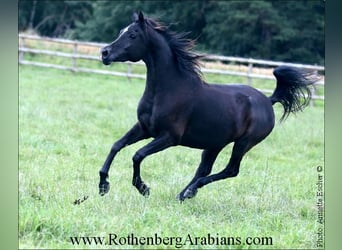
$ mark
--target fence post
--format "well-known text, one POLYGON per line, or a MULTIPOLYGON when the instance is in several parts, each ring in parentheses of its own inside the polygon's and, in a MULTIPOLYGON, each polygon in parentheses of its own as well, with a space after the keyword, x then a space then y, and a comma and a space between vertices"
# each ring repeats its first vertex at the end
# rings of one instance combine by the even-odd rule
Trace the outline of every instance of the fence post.
POLYGON ((77 60, 76 56, 77 52, 77 47, 78 45, 76 41, 73 45, 74 45, 73 48, 72 64, 72 71, 75 72, 77 71, 77 64, 76 60, 77 60))
MULTIPOLYGON (((21 63, 23 61, 24 57, 24 52, 22 49, 19 54, 19 63, 21 63)), ((20 48, 24 48, 25 46, 25 39, 22 35, 20 39, 21 40, 20 47, 20 48)))
POLYGON ((311 93, 310 106, 314 106, 314 102, 315 100, 314 99, 316 95, 316 88, 315 84, 313 84, 311 89, 311 93))
POLYGON ((127 77, 129 81, 130 83, 131 81, 131 77, 130 76, 132 72, 132 64, 133 63, 129 62, 127 64, 127 77))
POLYGON ((253 67, 253 65, 250 61, 248 64, 247 80, 247 83, 250 87, 252 83, 252 79, 250 75, 252 73, 253 67))

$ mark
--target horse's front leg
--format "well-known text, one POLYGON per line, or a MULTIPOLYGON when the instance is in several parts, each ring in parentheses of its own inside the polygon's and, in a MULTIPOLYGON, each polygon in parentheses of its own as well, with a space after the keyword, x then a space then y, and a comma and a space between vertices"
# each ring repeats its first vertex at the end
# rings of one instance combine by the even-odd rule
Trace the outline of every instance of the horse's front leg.
POLYGON ((127 132, 123 137, 113 144, 112 148, 99 172, 100 176, 99 190, 99 194, 102 195, 106 194, 109 190, 109 182, 107 181, 109 169, 112 162, 117 153, 124 147, 134 143, 143 139, 146 139, 150 137, 143 129, 140 124, 141 123, 137 123, 134 127, 127 132))
POLYGON ((140 174, 140 165, 143 159, 149 155, 156 153, 176 144, 174 139, 170 136, 170 135, 166 134, 164 135, 156 138, 148 144, 136 152, 133 158, 133 176, 132 183, 142 195, 146 196, 150 195, 149 188, 142 180, 140 174))

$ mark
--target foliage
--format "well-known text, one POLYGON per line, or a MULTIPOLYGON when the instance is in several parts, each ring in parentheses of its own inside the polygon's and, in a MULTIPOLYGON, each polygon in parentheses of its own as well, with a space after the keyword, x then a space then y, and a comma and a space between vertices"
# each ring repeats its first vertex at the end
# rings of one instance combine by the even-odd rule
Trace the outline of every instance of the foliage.
POLYGON ((125 0, 109 1, 48 1, 27 0, 19 2, 19 30, 35 29, 39 34, 49 36, 62 36, 76 39, 101 42, 110 42, 116 37, 120 29, 128 25, 133 12, 139 10, 168 24, 176 31, 190 31, 189 37, 197 40, 199 50, 220 54, 304 63, 317 64, 324 64, 324 18, 325 10, 324 1, 319 0, 285 1, 213 1, 209 0, 189 1, 149 1, 137 0, 129 1, 125 0))
POLYGON ((24 1, 19 1, 19 30, 33 29, 41 35, 46 36, 59 37, 65 35, 69 30, 76 29, 76 22, 86 22, 87 19, 91 18, 93 9, 89 1, 71 1, 67 0, 55 1, 42 1, 36 0, 28 1, 24 1))
POLYGON ((68 0, 54 1, 45 1, 29 0, 27 1, 19 1, 19 30, 34 29, 41 35, 52 36, 61 36, 85 40, 109 42, 118 34, 119 30, 128 24, 133 11, 142 10, 148 15, 159 18, 166 23, 171 24, 171 28, 177 31, 191 31, 190 37, 197 39, 200 49, 222 54, 311 63, 324 64, 324 18, 325 10, 324 1, 319 0, 287 1, 214 1, 207 0, 193 1, 145 1, 139 0, 129 1, 125 0, 111 1, 72 1, 68 0))

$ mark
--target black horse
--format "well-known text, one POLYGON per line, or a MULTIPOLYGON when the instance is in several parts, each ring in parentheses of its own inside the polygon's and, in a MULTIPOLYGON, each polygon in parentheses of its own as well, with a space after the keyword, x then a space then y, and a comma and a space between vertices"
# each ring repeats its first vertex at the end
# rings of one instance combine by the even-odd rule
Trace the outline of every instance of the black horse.
POLYGON ((172 32, 166 27, 153 19, 147 18, 141 13, 133 13, 133 23, 122 30, 117 39, 101 50, 103 63, 107 65, 116 61, 135 61, 143 60, 147 68, 147 77, 145 90, 138 106, 137 113, 138 122, 120 139, 113 146, 100 172, 99 194, 103 195, 109 191, 109 183, 107 179, 110 166, 117 153, 123 148, 138 141, 152 137, 154 139, 135 153, 133 157, 133 184, 143 196, 149 196, 149 188, 142 180, 140 174, 140 164, 144 158, 172 146, 180 145, 194 148, 203 149, 202 158, 194 177, 177 197, 182 201, 187 198, 191 198, 196 195, 198 189, 209 183, 238 175, 241 161, 245 153, 268 136, 274 127, 275 119, 272 105, 279 102, 284 106, 283 120, 290 114, 301 110, 308 105, 310 98, 310 90, 308 86, 319 80, 314 73, 284 66, 280 66, 273 71, 277 81, 276 89, 269 98, 254 88, 244 85, 220 85, 208 84, 202 79, 198 62, 200 56, 190 51, 194 42, 185 38, 185 34, 179 34, 172 32), (221 150, 230 142, 234 142, 231 158, 226 166, 221 172, 210 175, 214 161, 221 150))

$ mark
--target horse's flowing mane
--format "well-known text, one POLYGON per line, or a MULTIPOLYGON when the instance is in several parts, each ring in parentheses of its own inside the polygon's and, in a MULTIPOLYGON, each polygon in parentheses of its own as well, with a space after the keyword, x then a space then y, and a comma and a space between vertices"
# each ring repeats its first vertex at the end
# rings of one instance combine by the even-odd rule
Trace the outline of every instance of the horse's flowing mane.
POLYGON ((162 23, 150 18, 145 19, 147 25, 159 33, 165 38, 168 43, 170 48, 174 55, 180 70, 183 71, 194 74, 200 78, 202 78, 202 73, 200 69, 200 64, 199 59, 203 57, 191 51, 194 46, 194 41, 185 37, 189 34, 189 32, 183 33, 177 33, 171 30, 166 26, 162 23))

